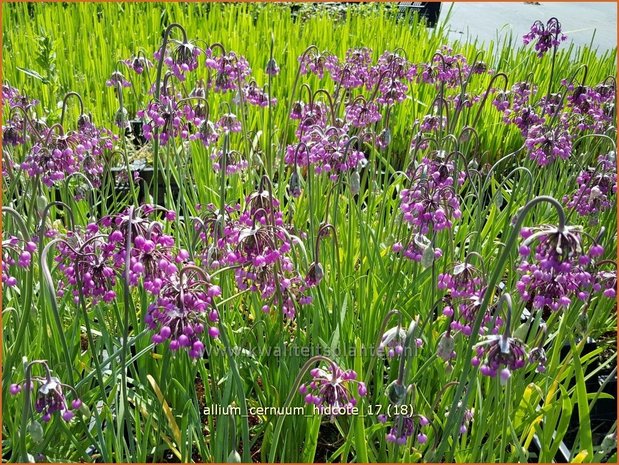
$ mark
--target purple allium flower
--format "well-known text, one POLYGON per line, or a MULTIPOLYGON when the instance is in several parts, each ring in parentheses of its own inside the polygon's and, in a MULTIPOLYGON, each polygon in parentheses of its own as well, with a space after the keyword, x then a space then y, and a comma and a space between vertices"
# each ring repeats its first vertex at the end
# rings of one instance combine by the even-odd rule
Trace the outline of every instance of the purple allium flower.
POLYGON ((305 150, 299 150, 299 145, 288 145, 285 157, 285 162, 290 165, 298 165, 303 166, 312 165, 316 174, 327 174, 334 182, 340 174, 357 168, 359 164, 365 162, 365 154, 352 146, 354 141, 349 134, 350 128, 346 123, 342 127, 330 126, 324 129, 313 121, 310 126, 308 120, 312 117, 306 116, 302 122, 298 130, 301 141, 305 146, 305 150), (304 125, 307 125, 307 132, 305 129, 304 125))
POLYGON ((53 413, 58 412, 63 412, 62 418, 68 421, 73 417, 67 419, 64 414, 68 411, 65 397, 62 388, 62 384, 58 378, 54 377, 48 377, 40 386, 37 392, 37 396, 35 402, 35 409, 37 413, 41 413, 43 421, 49 421, 53 413))
POLYGON ((575 209, 578 214, 582 216, 590 216, 595 217, 601 213, 614 207, 614 201, 611 201, 611 197, 616 195, 617 186, 615 153, 612 152, 598 156, 598 166, 581 171, 576 179, 578 186, 572 195, 563 197, 567 207, 575 209))
POLYGON ((220 287, 211 284, 207 276, 203 277, 200 273, 198 278, 189 275, 191 271, 183 273, 170 275, 158 294, 156 302, 149 306, 145 319, 146 323, 150 329, 156 331, 152 338, 154 344, 160 344, 170 339, 169 349, 173 351, 185 348, 191 358, 199 358, 203 355, 205 347, 201 339, 207 325, 210 338, 218 338, 219 331, 216 325, 219 320, 218 313, 213 299, 221 295, 220 287))
POLYGON ((396 242, 392 247, 393 253, 402 255, 407 259, 418 262, 423 262, 425 257, 429 257, 429 261, 433 261, 441 258, 443 254, 441 249, 432 247, 431 242, 427 237, 419 234, 415 234, 410 242, 405 246, 400 242, 396 242))
POLYGON ((570 157, 572 150, 572 137, 567 122, 567 115, 563 114, 559 119, 555 125, 551 126, 544 124, 535 125, 530 127, 526 136, 525 144, 529 152, 529 157, 534 160, 541 166, 547 166, 559 158, 564 160, 570 157))
POLYGON ((298 57, 298 60, 300 64, 300 73, 304 75, 311 73, 316 75, 322 79, 324 75, 326 61, 329 56, 327 52, 320 53, 314 50, 313 50, 306 54, 298 57))
POLYGON ((158 103, 154 101, 150 102, 146 109, 137 111, 138 117, 147 120, 143 127, 143 135, 148 140, 152 140, 156 137, 159 141, 161 145, 166 145, 170 138, 182 136, 187 139, 189 135, 186 128, 186 124, 183 120, 183 113, 178 105, 176 96, 169 96, 161 95, 158 103))
POLYGON ((153 67, 153 63, 145 57, 140 55, 137 55, 132 58, 124 60, 122 61, 126 66, 131 69, 137 74, 141 74, 145 71, 153 67))
POLYGON ((237 90, 245 85, 247 79, 251 73, 251 69, 247 60, 243 56, 238 55, 234 52, 230 52, 221 56, 213 57, 211 49, 207 51, 206 67, 211 69, 216 72, 214 88, 216 92, 224 92, 237 90))
POLYGON ((596 133, 605 133, 608 128, 614 124, 614 86, 600 85, 594 88, 587 86, 570 84, 564 79, 561 84, 567 88, 568 92, 565 105, 571 112, 572 124, 580 131, 592 130, 596 133))
MULTIPOLYGON (((166 65, 179 81, 184 81, 186 73, 196 70, 198 66, 198 58, 202 52, 200 48, 190 42, 186 41, 171 40, 170 45, 166 50, 166 56, 162 58, 165 65, 166 65)), ((159 61, 161 58, 161 49, 155 53, 155 59, 159 61)))
POLYGON ((316 406, 319 412, 324 412, 327 408, 331 408, 331 420, 336 416, 332 413, 340 409, 345 412, 350 412, 357 403, 352 390, 356 388, 358 395, 362 397, 368 393, 364 383, 357 380, 357 375, 355 371, 351 370, 344 370, 332 362, 331 366, 322 368, 314 368, 310 372, 313 379, 310 383, 301 385, 299 389, 300 393, 305 396, 305 402, 316 406))
POLYGON ((544 349, 541 345, 534 348, 529 351, 529 363, 533 364, 537 364, 536 369, 537 373, 543 373, 546 369, 547 357, 544 349))
POLYGON ((3 83, 2 90, 2 104, 8 103, 9 108, 14 108, 18 107, 22 109, 27 112, 32 108, 37 105, 38 105, 39 101, 30 98, 26 96, 21 94, 18 89, 15 88, 6 83, 3 83))
POLYGON ((347 89, 359 88, 369 83, 371 78, 370 73, 370 67, 372 62, 371 53, 371 49, 365 48, 348 49, 346 53, 346 58, 342 63, 335 55, 331 55, 326 58, 324 66, 329 72, 334 82, 347 89))
POLYGON ((116 264, 113 258, 114 253, 118 250, 117 245, 110 243, 104 235, 99 233, 99 227, 95 224, 88 224, 84 232, 77 231, 69 232, 65 241, 61 241, 58 245, 59 253, 54 260, 59 263, 58 268, 63 273, 63 280, 58 283, 58 295, 63 295, 66 287, 71 288, 75 303, 79 303, 80 291, 85 298, 92 298, 94 303, 101 302, 111 302, 117 297, 114 288, 116 284, 116 264))
POLYGON ((528 357, 524 343, 518 339, 504 335, 490 335, 484 337, 483 340, 476 345, 476 356, 473 357, 472 364, 477 367, 481 362, 480 371, 483 375, 493 377, 500 373, 502 384, 511 376, 511 372, 524 367, 528 357))
MULTIPOLYGON (((263 224, 259 220, 252 227, 242 227, 238 228, 237 245, 234 257, 237 263, 243 265, 235 270, 237 285, 241 290, 248 289, 254 292, 258 292, 263 300, 268 301, 273 300, 273 305, 279 305, 285 316, 290 319, 294 318, 297 305, 304 305, 311 302, 311 298, 307 293, 309 285, 296 269, 292 260, 289 255, 292 248, 288 234, 283 227, 263 224)), ((262 216, 264 221, 268 221, 266 216, 262 216)))
POLYGON ((69 422, 74 416, 73 410, 78 410, 81 406, 81 401, 77 398, 77 394, 73 388, 63 383, 56 377, 52 376, 51 372, 45 361, 37 361, 29 363, 26 369, 28 379, 16 384, 12 384, 10 388, 10 393, 15 396, 25 389, 34 390, 36 385, 38 385, 34 405, 34 410, 41 415, 42 422, 49 422, 55 412, 59 412, 64 421, 69 422), (29 375, 33 365, 41 365, 45 368, 46 375, 42 377, 29 375), (70 391, 76 396, 71 404, 68 404, 65 395, 65 389, 70 391))
POLYGON ((124 88, 131 87, 131 82, 128 81, 122 73, 118 71, 114 71, 106 82, 106 86, 116 88, 117 84, 124 88))
MULTIPOLYGON (((475 412, 473 408, 466 408, 464 412, 463 419, 462 423, 459 430, 460 434, 466 434, 474 418, 475 412)), ((457 407, 458 409, 462 408, 462 401, 459 401, 457 407)), ((445 417, 449 417, 450 412, 447 409, 445 412, 445 417)))
POLYGON ((454 190, 456 183, 461 184, 464 180, 464 174, 460 173, 456 182, 452 176, 455 168, 454 162, 438 157, 436 161, 425 157, 421 163, 411 174, 411 188, 403 189, 400 194, 401 202, 400 207, 405 221, 413 226, 414 230, 425 236, 431 231, 435 232, 451 228, 453 219, 461 218, 460 204, 454 190))
POLYGON ((533 234, 528 236, 522 244, 519 250, 523 260, 518 267, 521 276, 516 286, 523 300, 535 308, 556 311, 571 304, 573 296, 585 301, 589 294, 588 289, 593 285, 593 279, 588 267, 592 261, 603 253, 603 249, 597 245, 592 246, 585 255, 583 251, 581 235, 583 228, 576 226, 568 226, 561 230, 555 227, 547 226, 542 226, 533 234), (535 240, 537 244, 531 261, 531 245, 535 240))
POLYGON ((421 430, 429 424, 429 422, 425 416, 411 413, 406 414, 402 413, 394 417, 391 427, 385 437, 386 441, 401 446, 406 444, 411 436, 412 438, 417 433, 416 439, 419 444, 424 444, 427 440, 427 435, 421 430))
POLYGON ((243 93, 245 98, 249 104, 261 107, 268 107, 269 105, 274 106, 277 104, 277 98, 271 97, 261 88, 257 86, 255 82, 251 81, 248 85, 243 88, 243 93))
POLYGON ((423 119, 420 124, 420 130, 423 132, 428 132, 435 131, 439 129, 445 129, 447 125, 447 120, 446 116, 440 117, 436 115, 426 115, 423 119))
POLYGON ((37 246, 33 241, 24 242, 24 240, 14 236, 10 236, 7 240, 3 240, 2 245, 2 272, 1 276, 3 285, 10 287, 15 287, 18 283, 17 279, 11 274, 11 267, 16 266, 20 268, 28 268, 31 263, 32 253, 36 252, 37 246))
POLYGON ((560 43, 566 40, 567 36, 561 32, 561 23, 555 18, 550 18, 544 27, 540 20, 533 23, 529 32, 523 36, 523 41, 525 45, 535 41, 535 47, 538 57, 543 57, 548 51, 552 49, 556 50, 560 43))
POLYGON ((322 265, 318 262, 313 262, 310 266, 307 274, 305 280, 308 286, 313 287, 318 285, 322 280, 324 276, 324 271, 322 265))
POLYGON ((75 172, 83 172, 91 181, 95 187, 100 186, 100 179, 103 171, 104 153, 112 149, 114 137, 109 130, 96 128, 93 124, 82 125, 80 130, 67 133, 53 129, 41 128, 42 140, 34 144, 26 154, 21 166, 28 176, 33 177, 40 176, 44 184, 49 187, 65 179, 75 172))
POLYGON ((345 108, 346 121, 350 123, 353 127, 360 128, 364 128, 381 120, 382 116, 379 111, 378 105, 376 103, 368 102, 362 97, 356 99, 348 105, 345 108))
POLYGON ((617 281, 617 274, 616 270, 610 271, 602 269, 595 270, 594 277, 593 289, 596 293, 601 291, 603 296, 607 298, 612 300, 616 299, 617 281))
POLYGON ((227 113, 222 116, 216 124, 217 128, 223 131, 230 132, 241 132, 241 124, 236 115, 232 113, 227 113))
POLYGON ((267 64, 265 69, 265 73, 270 76, 275 76, 279 74, 280 70, 279 66, 274 58, 270 58, 267 64))
POLYGON ((386 354, 389 358, 393 358, 398 355, 402 354, 404 350, 404 345, 406 337, 406 331, 399 326, 390 329, 382 335, 380 343, 378 347, 378 354, 386 354))
POLYGON ((211 155, 211 159, 214 161, 213 168, 215 172, 219 172, 223 163, 225 163, 226 170, 226 174, 229 175, 235 174, 245 170, 250 166, 247 160, 243 159, 241 153, 235 150, 231 150, 226 153, 226 159, 222 160, 223 154, 223 150, 214 150, 211 155))

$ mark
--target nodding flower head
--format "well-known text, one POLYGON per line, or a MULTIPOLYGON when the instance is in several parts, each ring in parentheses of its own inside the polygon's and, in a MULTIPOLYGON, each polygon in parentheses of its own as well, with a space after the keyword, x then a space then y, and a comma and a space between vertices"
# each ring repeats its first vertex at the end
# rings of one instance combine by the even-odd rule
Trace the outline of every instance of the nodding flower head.
POLYGON ((45 361, 33 361, 26 365, 26 380, 20 383, 11 385, 10 392, 13 395, 17 395, 23 390, 33 390, 38 383, 38 387, 36 395, 34 408, 36 412, 42 415, 40 419, 44 422, 49 422, 55 412, 60 412, 62 419, 67 422, 71 421, 74 416, 73 410, 79 409, 83 404, 72 387, 62 383, 58 378, 52 375, 50 369, 45 361), (31 372, 33 365, 42 365, 45 371, 45 376, 32 376, 31 372), (74 400, 69 404, 66 399, 65 393, 68 389, 74 396, 74 400))
POLYGON ((31 241, 26 242, 15 236, 11 236, 10 238, 2 242, 2 284, 8 287, 13 287, 17 285, 18 281, 15 277, 11 275, 11 267, 16 265, 20 268, 28 268, 31 263, 32 253, 36 251, 37 245, 31 241))
POLYGON ((185 73, 195 70, 198 66, 198 58, 201 53, 201 49, 190 42, 184 41, 175 41, 175 46, 170 55, 164 59, 164 63, 168 66, 174 75, 181 81, 185 81, 185 73))
POLYGON ((145 57, 140 55, 137 55, 132 58, 127 59, 122 62, 137 74, 141 74, 145 71, 153 67, 153 63, 145 57))
MULTIPOLYGON (((468 430, 471 422, 473 421, 475 412, 473 408, 465 408, 462 422, 459 430, 460 434, 465 434, 468 430)), ((462 401, 458 401, 457 409, 462 408, 462 401)), ((445 413, 445 417, 449 417, 450 413, 448 409, 445 413)))
POLYGON ((592 223, 597 221, 597 215, 614 207, 614 203, 610 198, 616 194, 617 189, 616 156, 614 152, 598 156, 598 166, 581 171, 576 179, 578 186, 572 195, 563 197, 567 207, 575 209, 578 214, 582 216, 589 216, 592 223))
POLYGON ((306 283, 310 286, 317 286, 322 280, 324 276, 324 271, 322 265, 318 262, 313 262, 310 266, 309 270, 305 279, 306 283))
POLYGON ((566 226, 562 228, 554 226, 541 226, 531 234, 526 229, 520 234, 526 237, 522 244, 519 251, 522 256, 528 256, 530 252, 529 247, 534 241, 538 240, 538 245, 536 249, 536 258, 549 261, 548 265, 553 267, 582 253, 582 227, 578 226, 566 226))
POLYGON ((279 66, 274 58, 270 58, 266 66, 265 73, 270 76, 275 76, 279 74, 280 70, 279 66))
POLYGON ((245 84, 247 79, 251 73, 251 69, 247 60, 242 56, 232 52, 215 57, 212 57, 212 52, 208 49, 207 54, 206 67, 216 71, 215 84, 214 90, 217 92, 224 92, 237 90, 245 84))
MULTIPOLYGON (((365 384, 357 380, 357 375, 355 371, 351 370, 344 370, 332 362, 330 367, 316 368, 312 369, 310 373, 313 379, 307 384, 300 385, 299 393, 305 396, 305 402, 316 406, 319 412, 325 411, 330 407, 338 410, 329 409, 330 412, 350 412, 357 403, 352 390, 356 389, 358 395, 363 397, 368 393, 365 384)), ((331 414, 332 420, 335 414, 331 414)))
MULTIPOLYGON (((418 444, 423 444, 427 442, 427 436, 424 432, 425 427, 429 426, 429 420, 424 416, 411 413, 404 414, 404 413, 395 416, 393 420, 391 428, 385 437, 387 442, 393 443, 399 446, 404 445, 408 442, 410 437, 414 436, 417 432, 416 440, 418 444)), ((378 419, 382 422, 383 418, 378 419)))
POLYGON ((390 358, 392 358, 403 353, 406 336, 406 331, 399 326, 390 329, 382 335, 378 348, 378 354, 386 354, 390 358))
POLYGON ((519 249, 520 254, 523 259, 518 268, 521 276, 517 284, 517 288, 523 300, 537 308, 546 308, 552 311, 556 311, 571 304, 571 300, 574 296, 586 301, 594 280, 590 268, 592 262, 603 254, 604 249, 598 244, 593 244, 586 253, 583 249, 582 239, 583 229, 578 226, 565 226, 561 227, 543 226, 536 231, 524 228, 521 233, 525 239, 519 249), (536 242, 533 253, 530 246, 536 242))
POLYGON ((218 122, 217 126, 220 130, 228 132, 241 132, 241 124, 236 115, 232 113, 227 113, 222 116, 218 122))
POLYGON ((481 364, 480 371, 483 375, 493 377, 500 373, 502 383, 506 382, 509 378, 512 372, 525 366, 527 359, 526 347, 523 342, 518 339, 503 334, 501 335, 490 335, 483 338, 483 340, 476 345, 476 355, 472 360, 472 365, 477 366, 481 364))
POLYGON ((438 279, 438 288, 448 290, 452 298, 464 298, 473 296, 476 292, 480 290, 484 283, 483 278, 479 270, 470 263, 464 262, 455 265, 452 273, 439 274, 438 279))
POLYGON ((556 50, 560 43, 566 40, 567 36, 561 32, 561 23, 555 18, 550 18, 545 26, 540 20, 533 23, 529 32, 523 36, 523 41, 525 45, 535 41, 535 47, 538 57, 543 57, 548 51, 552 49, 556 50))
POLYGON ((175 352, 181 349, 187 350, 190 357, 199 358, 203 355, 205 347, 201 339, 207 325, 209 337, 216 338, 220 335, 216 325, 219 320, 218 313, 213 300, 222 293, 219 287, 211 284, 206 275, 201 272, 197 273, 197 277, 188 275, 197 268, 190 266, 180 272, 178 276, 171 279, 163 286, 155 302, 149 306, 145 320, 150 329, 157 331, 152 338, 154 344, 160 344, 170 339, 170 350, 175 352))
POLYGON ((325 66, 328 55, 324 51, 322 54, 315 50, 313 50, 309 53, 302 54, 298 59, 300 66, 300 73, 304 75, 310 73, 317 75, 319 78, 323 78, 324 74, 325 66))
POLYGON ((122 87, 131 87, 131 82, 128 81, 122 73, 118 71, 114 71, 111 76, 106 82, 106 86, 111 87, 115 87, 119 85, 122 87))

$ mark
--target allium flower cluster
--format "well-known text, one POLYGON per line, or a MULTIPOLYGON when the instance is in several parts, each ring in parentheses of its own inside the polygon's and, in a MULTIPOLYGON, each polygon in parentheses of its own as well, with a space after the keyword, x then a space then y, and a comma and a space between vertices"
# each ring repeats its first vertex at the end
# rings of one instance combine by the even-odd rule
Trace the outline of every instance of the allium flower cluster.
POLYGON ((153 67, 153 63, 142 55, 137 55, 129 59, 123 60, 123 62, 128 68, 132 70, 137 74, 143 74, 144 71, 149 69, 153 67))
POLYGON ((33 362, 31 365, 36 363, 41 364, 46 368, 46 377, 30 376, 30 386, 28 386, 26 381, 16 384, 11 385, 9 391, 12 395, 17 395, 24 389, 34 389, 38 383, 38 388, 36 392, 35 404, 34 408, 37 413, 42 415, 40 419, 44 422, 49 422, 55 412, 59 412, 63 420, 67 422, 71 421, 75 417, 74 410, 79 409, 82 405, 81 400, 77 397, 69 404, 64 393, 67 389, 75 393, 74 389, 63 383, 56 377, 52 376, 50 371, 45 362, 33 362))
POLYGON ((509 379, 514 371, 524 367, 529 361, 536 362, 539 360, 530 359, 527 353, 527 349, 525 345, 521 340, 504 334, 485 336, 482 341, 475 346, 476 354, 471 360, 472 366, 480 366, 480 371, 483 376, 495 377, 498 373, 502 384, 505 384, 509 379))
POLYGON ((162 58, 162 50, 160 49, 155 52, 154 57, 158 62, 163 58, 163 62, 179 81, 184 81, 187 73, 196 70, 199 63, 198 59, 202 52, 201 49, 191 42, 172 40, 166 49, 166 55, 162 58))
POLYGON ((348 124, 344 124, 342 127, 330 126, 324 129, 318 126, 311 127, 299 137, 304 146, 304 150, 300 150, 300 145, 288 145, 285 157, 285 162, 290 165, 306 166, 311 165, 317 174, 327 173, 333 181, 337 180, 340 174, 354 169, 365 161, 364 153, 354 148, 349 134, 350 128, 348 124))
POLYGON ((57 290, 59 297, 63 296, 67 288, 71 290, 75 303, 79 303, 80 291, 85 298, 91 298, 94 303, 101 301, 110 302, 117 298, 114 290, 116 283, 116 276, 114 254, 117 249, 116 244, 108 240, 107 234, 101 234, 98 224, 91 223, 87 225, 84 231, 69 232, 65 241, 61 241, 58 245, 59 254, 55 258, 59 270, 64 275, 62 280, 58 283, 57 290))
POLYGON ((277 104, 277 99, 269 95, 264 89, 260 87, 253 81, 246 85, 243 89, 243 93, 244 97, 249 104, 256 106, 263 107, 274 106, 277 104))
POLYGON ((211 159, 213 160, 213 168, 215 172, 219 172, 224 165, 225 167, 226 175, 232 175, 246 170, 249 166, 249 162, 243 158, 241 153, 235 150, 227 151, 224 160, 224 152, 220 149, 214 149, 211 155, 211 159))
POLYGON ((549 51, 553 49, 556 50, 561 43, 567 39, 567 36, 561 32, 561 23, 555 18, 550 18, 545 26, 540 20, 533 23, 529 32, 523 36, 523 41, 525 45, 534 42, 534 46, 538 57, 542 57, 549 51))
POLYGON ((382 116, 380 112, 379 107, 376 103, 366 101, 363 97, 359 97, 351 102, 350 104, 345 106, 345 115, 346 121, 356 128, 363 128, 371 125, 381 120, 382 116))
POLYGON ((604 133, 609 127, 613 125, 615 120, 614 113, 614 108, 615 90, 614 86, 603 84, 593 87, 570 84, 565 80, 561 82, 567 88, 568 92, 565 105, 571 112, 572 123, 578 130, 583 131, 590 130, 596 133, 604 133))
POLYGON ((461 85, 463 80, 467 79, 470 75, 492 73, 484 62, 478 61, 471 65, 463 55, 458 53, 454 53, 453 49, 447 45, 443 45, 435 54, 431 62, 420 65, 417 75, 417 82, 422 83, 439 85, 443 85, 450 89, 461 85))
MULTIPOLYGON (((400 446, 404 445, 408 442, 410 437, 414 437, 417 432, 416 438, 417 444, 425 444, 428 438, 424 431, 429 424, 429 420, 424 416, 411 413, 405 414, 400 414, 395 416, 391 424, 392 425, 385 437, 386 441, 400 446)), ((379 415, 378 421, 385 424, 387 420, 386 415, 379 415)))
POLYGON ((355 48, 347 50, 345 60, 341 61, 334 55, 330 55, 326 58, 324 66, 329 72, 333 81, 340 85, 346 89, 350 89, 362 87, 371 83, 371 78, 372 50, 366 47, 361 48, 355 48))
POLYGON ((233 52, 226 53, 219 56, 213 57, 211 49, 207 50, 206 67, 216 72, 214 88, 216 92, 221 92, 234 91, 244 87, 247 79, 251 73, 251 69, 248 62, 244 57, 233 52))
POLYGON ((241 290, 247 289, 259 293, 265 304, 261 310, 268 313, 272 307, 279 307, 286 317, 292 320, 295 316, 297 306, 310 304, 309 285, 296 268, 291 257, 292 247, 292 237, 284 227, 278 201, 274 199, 270 200, 271 211, 260 206, 267 194, 248 198, 248 207, 241 216, 235 236, 236 250, 229 256, 230 260, 241 266, 235 270, 237 287, 241 290))
POLYGON ((205 321, 210 325, 207 332, 211 338, 216 338, 220 335, 216 325, 219 319, 214 299, 222 294, 219 287, 210 283, 207 276, 200 273, 197 277, 191 276, 191 268, 186 268, 190 271, 172 274, 158 293, 156 301, 149 306, 145 319, 147 326, 156 333, 152 335, 152 341, 158 345, 170 339, 169 349, 175 352, 181 349, 186 349, 190 358, 198 358, 202 357, 205 347, 200 339, 205 329, 205 321))
POLYGON ((294 319, 298 305, 308 305, 311 301, 309 289, 319 283, 304 278, 295 265, 292 255, 293 242, 300 240, 285 226, 279 202, 265 190, 260 190, 246 198, 246 207, 237 219, 232 219, 230 215, 236 212, 239 208, 226 206, 226 212, 222 217, 214 206, 209 206, 203 219, 196 222, 196 227, 204 243, 200 256, 205 266, 212 269, 228 266, 235 267, 235 278, 237 287, 241 290, 249 290, 258 294, 263 301, 262 312, 269 312, 274 308, 279 309, 289 319, 294 319))
POLYGON ((364 383, 356 379, 357 375, 355 371, 351 370, 344 370, 332 362, 330 367, 315 368, 310 371, 312 377, 312 381, 306 384, 301 385, 299 389, 300 394, 304 395, 306 403, 315 406, 321 414, 327 411, 331 413, 331 420, 338 413, 350 414, 357 402, 352 390, 356 390, 357 394, 362 397, 368 393, 364 383))
MULTIPOLYGON (((443 314, 451 319, 450 330, 459 331, 466 336, 471 336, 473 323, 476 319, 482 304, 487 287, 483 274, 468 262, 455 265, 452 273, 445 273, 438 276, 438 288, 447 291, 447 295, 444 300, 443 314)), ((480 329, 480 334, 497 331, 502 322, 501 318, 493 315, 494 305, 489 305, 483 317, 480 329)))
POLYGON ((62 130, 56 131, 57 127, 47 128, 41 133, 41 139, 30 148, 20 167, 31 177, 40 176, 43 183, 49 187, 65 179, 72 174, 78 172, 84 173, 95 187, 100 186, 100 180, 104 162, 103 157, 104 153, 112 149, 115 138, 109 130, 97 128, 94 124, 82 119, 82 124, 76 131, 72 131, 65 134, 62 130))
POLYGON ((585 254, 582 245, 582 228, 574 226, 561 229, 556 227, 542 226, 535 232, 525 227, 520 233, 525 239, 519 249, 522 261, 518 268, 521 276, 516 286, 523 300, 529 305, 536 309, 546 309, 553 312, 570 305, 574 297, 586 301, 593 283, 593 278, 589 269, 592 263, 603 254, 603 248, 597 244, 592 245, 585 254))
POLYGON ((323 78, 327 59, 330 55, 326 52, 321 53, 315 50, 311 50, 310 52, 305 54, 298 57, 298 59, 300 66, 300 73, 304 75, 311 73, 317 76, 322 79, 323 78))
MULTIPOLYGON (((468 430, 474 418, 475 412, 473 408, 466 408, 464 412, 463 420, 459 430, 460 434, 465 434, 468 430)), ((459 410, 462 406, 462 401, 459 401, 457 407, 459 410)), ((450 412, 447 409, 445 412, 445 417, 449 417, 450 412)))
POLYGON ((16 266, 23 269, 30 267, 32 258, 32 254, 37 250, 37 244, 31 241, 25 242, 21 239, 15 236, 11 236, 7 240, 3 240, 2 245, 2 272, 1 276, 3 285, 9 287, 14 287, 18 284, 18 280, 11 274, 11 267, 16 266))
POLYGON ((610 199, 616 195, 617 188, 616 157, 614 152, 610 152, 599 156, 597 166, 581 171, 576 179, 578 186, 572 195, 564 197, 564 201, 567 207, 575 209, 578 214, 582 216, 591 216, 593 220, 601 213, 614 207, 614 200, 610 199))
POLYGON ((411 187, 401 191, 400 195, 401 201, 400 208, 403 214, 403 219, 412 226, 414 232, 424 235, 451 228, 453 220, 461 217, 460 204, 454 188, 463 184, 465 177, 465 172, 458 173, 458 178, 454 180, 455 165, 453 161, 443 157, 441 153, 436 153, 434 159, 425 157, 410 173, 411 187))
POLYGON ((534 125, 530 127, 526 136, 525 144, 528 150, 530 158, 535 161, 541 166, 546 166, 558 159, 566 160, 570 157, 572 150, 572 135, 569 128, 567 115, 563 114, 553 125, 543 124, 534 125))
POLYGON ((131 87, 131 82, 128 81, 122 73, 118 71, 114 71, 110 77, 106 82, 106 87, 115 87, 119 86, 124 88, 131 87))

